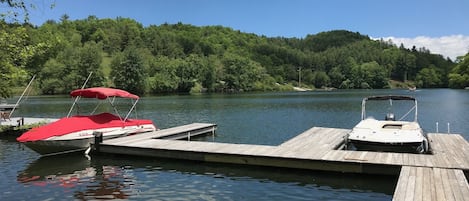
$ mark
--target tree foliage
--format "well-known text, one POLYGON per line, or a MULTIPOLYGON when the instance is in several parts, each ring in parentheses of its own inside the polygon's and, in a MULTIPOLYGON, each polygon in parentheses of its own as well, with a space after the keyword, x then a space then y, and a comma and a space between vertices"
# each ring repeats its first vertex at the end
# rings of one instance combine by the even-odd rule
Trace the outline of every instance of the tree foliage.
POLYGON ((93 42, 87 42, 81 47, 75 47, 70 44, 66 44, 63 51, 57 53, 57 55, 46 62, 39 72, 39 76, 40 88, 44 94, 62 94, 67 93, 74 89, 81 88, 90 73, 94 73, 89 81, 88 81, 86 86, 90 87, 97 86, 103 86, 104 82, 104 77, 103 72, 100 66, 102 62, 102 51, 100 45, 93 42))
POLYGON ((28 80, 29 77, 26 68, 27 65, 35 55, 41 55, 48 47, 47 42, 39 42, 34 44, 30 43, 30 37, 29 37, 27 27, 14 24, 7 24, 0 21, 0 75, 1 79, 0 84, 0 97, 9 97, 11 94, 11 88, 28 80))
MULTIPOLYGON (((404 81, 415 81, 419 87, 463 87, 465 83, 465 63, 467 59, 461 60, 455 69, 453 61, 431 53, 424 48, 405 49, 403 45, 397 46, 390 41, 374 40, 357 32, 342 30, 323 32, 301 38, 266 37, 242 32, 221 26, 210 26, 198 27, 181 23, 144 26, 135 20, 119 17, 115 19, 99 19, 93 15, 81 20, 70 21, 66 14, 58 22, 51 20, 38 27, 3 23, 0 32, 0 61, 3 84, 21 86, 23 80, 29 75, 38 74, 39 88, 45 94, 67 93, 71 90, 81 86, 89 73, 93 72, 92 78, 87 86, 111 86, 126 89, 137 94, 200 91, 232 91, 279 90, 298 83, 299 74, 298 70, 301 66, 302 85, 313 87, 358 88, 388 88, 390 80, 404 81)), ((3 97, 11 93, 1 89, 3 97)))
POLYGON ((433 66, 430 67, 421 69, 417 75, 415 80, 417 84, 418 87, 427 88, 439 87, 442 83, 441 74, 438 73, 438 69, 433 66))
POLYGON ((449 75, 449 86, 453 88, 464 88, 469 87, 469 53, 462 57, 458 58, 459 60, 458 64, 456 66, 449 75))
POLYGON ((112 66, 110 74, 115 87, 120 88, 139 95, 144 94, 145 90, 145 85, 144 68, 143 59, 135 48, 131 47, 125 50, 122 54, 117 54, 114 58, 111 63, 112 66))

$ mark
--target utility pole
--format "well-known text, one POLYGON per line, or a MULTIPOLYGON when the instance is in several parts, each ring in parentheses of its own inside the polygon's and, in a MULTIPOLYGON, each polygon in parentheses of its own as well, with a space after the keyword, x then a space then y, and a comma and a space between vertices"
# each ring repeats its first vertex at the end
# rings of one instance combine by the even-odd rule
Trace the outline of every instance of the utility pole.
POLYGON ((302 67, 298 67, 300 68, 298 70, 299 74, 298 77, 299 75, 298 81, 299 79, 299 86, 297 86, 301 88, 301 73, 302 67))

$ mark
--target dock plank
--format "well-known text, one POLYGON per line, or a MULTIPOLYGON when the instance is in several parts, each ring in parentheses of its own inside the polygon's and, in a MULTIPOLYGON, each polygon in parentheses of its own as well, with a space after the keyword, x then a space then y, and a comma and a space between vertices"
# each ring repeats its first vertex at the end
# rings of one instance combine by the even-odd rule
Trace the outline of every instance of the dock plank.
POLYGON ((462 194, 462 190, 459 186, 458 179, 457 179, 454 171, 452 170, 448 170, 447 172, 448 176, 448 179, 451 189, 453 195, 455 200, 464 200, 464 198, 462 194))
POLYGON ((3 119, 0 119, 0 126, 13 126, 11 127, 21 126, 20 123, 23 123, 23 125, 45 124, 51 123, 56 121, 59 119, 53 118, 45 118, 27 117, 11 117, 11 118, 7 120, 3 119))
POLYGON ((416 173, 415 178, 415 188, 414 199, 412 200, 418 201, 422 201, 423 199, 423 185, 424 187, 423 178, 423 170, 427 168, 415 168, 416 173))
POLYGON ((469 184, 467 179, 465 176, 463 171, 459 170, 452 170, 454 171, 454 175, 457 180, 457 182, 454 182, 458 184, 458 186, 453 187, 455 188, 459 188, 461 191, 461 196, 465 199, 463 200, 469 201, 469 184))
POLYGON ((407 186, 409 182, 410 168, 407 166, 403 166, 401 169, 400 174, 398 179, 398 183, 395 190, 393 197, 393 200, 398 201, 405 200, 407 191, 407 186))
POLYGON ((431 168, 422 168, 422 188, 423 186, 422 193, 422 199, 423 201, 436 200, 436 196, 433 195, 435 195, 434 192, 435 191, 432 179, 431 172, 432 174, 431 168))
POLYGON ((440 173, 441 175, 443 187, 444 192, 445 196, 445 200, 456 200, 454 196, 453 191, 451 187, 450 181, 448 173, 449 172, 445 169, 441 169, 440 173))
POLYGON ((434 183, 436 191, 436 200, 446 200, 445 195, 443 183, 440 171, 442 169, 438 168, 433 168, 433 172, 432 177, 433 177, 435 182, 434 183))
POLYGON ((448 200, 446 201, 455 200, 467 200, 469 195, 469 186, 462 170, 423 167, 403 166, 401 170, 397 185, 392 199, 396 201, 407 200, 416 200, 429 201, 433 200, 437 201, 448 200))
POLYGON ((211 128, 215 129, 216 125, 215 124, 199 123, 193 123, 191 124, 175 127, 159 130, 151 132, 143 133, 136 135, 134 135, 118 138, 106 140, 105 143, 118 145, 119 144, 127 144, 135 142, 143 141, 149 139, 156 139, 168 136, 182 133, 186 133, 191 131, 194 130, 204 129, 205 128, 210 130, 211 128))
POLYGON ((406 188, 405 201, 410 201, 414 200, 415 195, 415 191, 416 185, 415 187, 416 179, 416 168, 410 168, 408 179, 408 182, 406 188))
POLYGON ((295 137, 279 145, 279 147, 290 147, 298 149, 298 148, 303 149, 308 149, 308 147, 321 146, 326 149, 332 149, 339 145, 343 141, 343 137, 351 130, 343 129, 336 129, 317 127, 313 127, 295 137))

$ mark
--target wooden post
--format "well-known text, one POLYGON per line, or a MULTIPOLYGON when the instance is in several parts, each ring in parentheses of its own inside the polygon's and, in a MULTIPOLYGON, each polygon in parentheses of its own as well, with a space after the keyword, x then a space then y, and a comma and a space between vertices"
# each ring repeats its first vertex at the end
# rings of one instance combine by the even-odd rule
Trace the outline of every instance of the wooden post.
POLYGON ((214 142, 215 128, 216 127, 212 127, 212 141, 214 142))
POLYGON ((24 125, 24 117, 21 117, 21 118, 17 120, 18 126, 19 127, 24 125))
POLYGON ((97 151, 98 153, 99 151, 100 142, 101 144, 103 141, 103 133, 101 132, 94 131, 96 132, 93 132, 94 137, 94 141, 93 150, 97 151))

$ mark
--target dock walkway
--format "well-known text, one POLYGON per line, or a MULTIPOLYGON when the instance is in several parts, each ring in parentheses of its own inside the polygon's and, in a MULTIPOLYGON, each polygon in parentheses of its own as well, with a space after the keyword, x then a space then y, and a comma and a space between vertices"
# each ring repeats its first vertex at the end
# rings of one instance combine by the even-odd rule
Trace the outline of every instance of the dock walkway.
POLYGON ((58 120, 59 119, 51 118, 44 118, 26 117, 12 117, 9 119, 0 119, 0 126, 9 126, 14 127, 26 125, 30 125, 44 123, 50 123, 58 120))
MULTIPOLYGON (((433 154, 417 154, 340 150, 339 147, 343 144, 344 138, 350 130, 344 129, 314 127, 277 146, 191 141, 156 139, 152 137, 127 137, 110 140, 106 140, 99 145, 100 152, 109 153, 191 160, 210 162, 240 164, 291 168, 356 173, 391 175, 400 175, 395 194, 394 200, 407 200, 411 194, 413 198, 420 198, 423 194, 427 195, 437 185, 450 183, 451 189, 444 191, 444 200, 457 200, 461 197, 468 199, 467 193, 469 189, 464 173, 469 171, 469 144, 461 135, 453 134, 440 134, 432 133, 428 135, 433 154), (431 188, 426 187, 427 180, 432 183, 431 188)), ((437 193, 434 198, 428 200, 441 200, 441 195, 437 193)))
POLYGON ((149 139, 160 139, 173 140, 184 139, 197 136, 203 134, 210 133, 214 134, 216 128, 216 124, 202 123, 193 123, 186 125, 159 130, 151 132, 142 133, 142 134, 128 136, 123 138, 115 138, 107 140, 106 139, 106 143, 111 143, 118 144, 123 142, 127 144, 130 143, 145 141, 149 139))
POLYGON ((404 200, 427 201, 457 200, 460 201, 469 200, 469 184, 462 170, 456 169, 433 168, 427 167, 419 167, 403 166, 399 178, 397 186, 394 193, 393 200, 397 201, 404 200))

